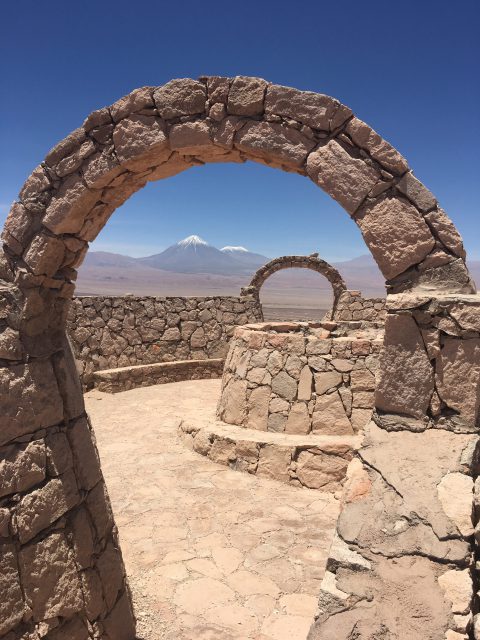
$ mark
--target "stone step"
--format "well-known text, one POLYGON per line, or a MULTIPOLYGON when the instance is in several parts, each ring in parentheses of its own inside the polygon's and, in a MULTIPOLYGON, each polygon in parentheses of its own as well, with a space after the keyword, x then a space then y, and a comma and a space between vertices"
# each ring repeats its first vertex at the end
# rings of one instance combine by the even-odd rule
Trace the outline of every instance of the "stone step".
POLYGON ((305 487, 328 492, 340 491, 346 476, 347 467, 356 450, 360 447, 362 436, 292 435, 248 429, 218 421, 203 422, 199 420, 194 424, 184 421, 180 425, 178 431, 180 438, 186 446, 216 462, 237 470, 287 483, 294 486, 305 487))
POLYGON ((187 360, 155 363, 131 366, 97 371, 93 373, 94 387, 101 391, 109 393, 117 393, 135 388, 188 380, 220 378, 223 371, 224 359, 187 360))

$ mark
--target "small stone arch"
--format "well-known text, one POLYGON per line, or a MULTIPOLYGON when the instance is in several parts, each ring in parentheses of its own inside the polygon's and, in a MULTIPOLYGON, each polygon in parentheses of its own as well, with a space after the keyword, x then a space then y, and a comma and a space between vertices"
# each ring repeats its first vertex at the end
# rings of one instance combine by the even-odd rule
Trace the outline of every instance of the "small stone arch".
MULTIPOLYGON (((418 509, 393 485, 411 476, 404 468, 435 470, 442 477, 434 454, 442 442, 446 457, 456 458, 450 469, 471 473, 475 463, 455 451, 474 451, 467 436, 478 429, 480 346, 480 304, 467 269, 461 237, 433 194, 415 177, 404 157, 347 107, 329 96, 273 84, 258 77, 175 79, 160 87, 141 87, 111 105, 92 112, 80 127, 57 144, 26 180, 4 226, 0 258, 0 447, 8 447, 14 498, 2 501, 0 559, 8 582, 1 610, 0 635, 33 635, 52 618, 60 622, 54 633, 57 640, 79 637, 134 640, 135 624, 114 521, 65 328, 68 306, 75 288, 76 271, 92 242, 118 206, 148 183, 205 163, 253 161, 308 177, 337 201, 358 226, 387 283, 389 298, 388 315, 375 399, 376 421, 368 433, 369 452, 356 460, 329 565, 331 572, 324 586, 323 609, 310 638, 339 637, 336 624, 345 629, 345 639, 358 623, 366 636, 402 629, 414 609, 431 613, 432 637, 443 637, 447 629, 457 631, 438 579, 446 567, 468 566, 472 532, 458 533, 451 517, 442 522, 434 545, 421 525, 429 519, 427 510, 415 522, 404 516, 418 509), (428 578, 392 623, 390 600, 398 562, 415 556, 419 574, 428 578), (95 582, 95 595, 82 582, 85 568, 94 570, 101 563, 106 600, 95 582), (367 610, 358 606, 355 576, 359 566, 364 572, 365 593, 374 594, 367 610), (385 504, 386 520, 371 517, 381 500, 374 491, 392 486, 396 494, 385 504), (409 548, 393 547, 394 521, 409 527, 409 548), (397 433, 416 436, 411 446, 396 447, 397 433), (398 467, 402 471, 385 481, 379 474, 386 459, 385 474, 398 467), (26 464, 35 468, 32 481, 22 475, 26 464), (342 567, 340 592, 331 573, 342 567), (351 588, 339 608, 337 595, 351 588), (456 535, 461 552, 449 540, 456 535), (358 528, 359 540, 347 536, 358 528), (435 446, 426 437, 435 434, 435 446)), ((407 630, 411 638, 424 637, 425 618, 407 630)), ((459 579, 467 572, 451 569, 459 579)))
POLYGON ((312 270, 322 275, 328 280, 332 287, 333 291, 333 296, 332 315, 334 312, 341 294, 346 290, 346 285, 339 271, 327 262, 319 258, 317 253, 306 256, 296 255, 279 257, 272 260, 261 267, 257 270, 248 286, 242 289, 242 295, 253 295, 258 301, 260 298, 260 290, 267 279, 275 273, 281 270, 293 268, 300 268, 312 270))

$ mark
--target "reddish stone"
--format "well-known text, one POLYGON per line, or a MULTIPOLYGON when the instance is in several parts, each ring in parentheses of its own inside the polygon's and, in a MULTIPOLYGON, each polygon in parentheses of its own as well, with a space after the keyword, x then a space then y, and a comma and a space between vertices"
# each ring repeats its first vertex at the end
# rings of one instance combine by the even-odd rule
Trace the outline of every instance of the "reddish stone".
POLYGON ((364 238, 384 276, 388 279, 393 278, 413 266, 421 262, 434 247, 435 241, 427 225, 415 207, 405 200, 396 198, 386 198, 364 208, 356 217, 356 221, 360 228, 364 238))
POLYGON ((353 157, 335 140, 331 140, 329 143, 310 154, 307 163, 307 173, 311 179, 342 205, 348 213, 353 214, 379 179, 381 175, 362 159, 353 157))
POLYGON ((351 111, 329 96, 306 91, 302 91, 289 87, 278 85, 270 85, 267 90, 265 101, 265 112, 296 120, 315 129, 319 129, 327 131, 339 126, 351 116, 351 111), (341 118, 334 119, 340 107, 343 107, 341 118))
POLYGON ((235 147, 254 158, 259 157, 271 162, 294 168, 298 168, 302 166, 309 152, 315 144, 296 130, 279 124, 263 122, 248 122, 237 134, 235 140, 235 147))
POLYGON ((175 118, 180 116, 204 113, 206 100, 206 89, 203 83, 187 78, 185 79, 175 79, 158 88, 154 92, 154 98, 157 109, 161 117, 167 119, 175 118))
POLYGON ((267 82, 260 78, 238 76, 233 79, 228 96, 227 109, 230 114, 242 116, 248 116, 261 115, 264 109, 263 104, 267 82))

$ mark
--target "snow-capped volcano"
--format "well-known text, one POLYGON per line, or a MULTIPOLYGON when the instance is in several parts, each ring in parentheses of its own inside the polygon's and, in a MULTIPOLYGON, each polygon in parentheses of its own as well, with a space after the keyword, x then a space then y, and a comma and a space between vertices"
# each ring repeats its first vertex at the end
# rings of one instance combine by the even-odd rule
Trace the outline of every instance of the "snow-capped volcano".
POLYGON ((241 246, 226 246, 221 249, 219 249, 223 252, 228 252, 232 253, 239 252, 250 252, 245 247, 241 246))
POLYGON ((233 246, 225 247, 221 250, 210 245, 198 235, 190 235, 158 254, 144 258, 138 260, 144 264, 159 269, 181 273, 206 273, 226 275, 232 275, 251 274, 269 259, 257 254, 253 254, 243 247, 233 246))
POLYGON ((176 243, 178 244, 177 245, 182 247, 197 246, 203 245, 204 246, 208 246, 208 242, 207 242, 197 235, 191 235, 176 243))
POLYGON ((206 273, 228 275, 252 274, 255 270, 268 261, 267 257, 252 253, 244 247, 230 245, 225 247, 221 250, 210 245, 204 239, 197 235, 190 235, 158 254, 139 259, 139 262, 154 268, 181 273, 206 273))

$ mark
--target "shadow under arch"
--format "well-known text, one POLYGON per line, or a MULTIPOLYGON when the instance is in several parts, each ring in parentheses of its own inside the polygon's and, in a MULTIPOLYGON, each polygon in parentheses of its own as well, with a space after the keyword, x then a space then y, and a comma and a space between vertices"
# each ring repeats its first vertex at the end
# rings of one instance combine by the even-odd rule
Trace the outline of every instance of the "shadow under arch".
MULTIPOLYGON (((5 222, 0 269, 2 304, 2 393, 0 445, 17 444, 33 433, 43 442, 49 433, 63 433, 73 453, 72 469, 78 491, 69 496, 64 483, 56 484, 58 494, 48 502, 56 507, 42 514, 33 529, 9 532, 13 546, 12 584, 16 594, 7 605, 8 615, 0 631, 25 630, 55 615, 62 621, 57 638, 73 638, 72 627, 80 620, 101 623, 105 639, 130 640, 134 637, 134 621, 120 553, 116 545, 116 532, 71 353, 65 339, 66 314, 75 286, 76 271, 89 247, 116 208, 149 181, 166 178, 199 163, 256 161, 309 177, 343 206, 357 225, 386 280, 388 293, 423 291, 429 300, 441 295, 475 294, 475 287, 468 274, 461 237, 432 194, 414 176, 401 154, 337 100, 321 94, 271 84, 262 79, 239 76, 234 78, 209 77, 173 80, 163 86, 138 88, 112 105, 93 112, 80 127, 56 145, 27 179, 5 222), (95 567, 100 556, 113 574, 123 576, 107 603, 98 595, 94 617, 81 595, 79 547, 85 555, 82 561, 95 567), (35 563, 46 573, 51 561, 59 570, 58 577, 33 592, 29 576, 35 563), (44 602, 59 598, 55 613, 44 602), (64 518, 64 531, 54 528, 58 518, 64 518), (33 610, 33 619, 24 613, 33 610)), ((402 353, 412 351, 396 321, 387 324, 387 337, 397 345, 381 370, 376 399, 377 410, 395 416, 426 416, 430 402, 418 397, 411 367, 417 366, 402 353), (401 366, 392 370, 396 358, 401 366)), ((383 617, 382 597, 378 595, 369 618, 374 626, 383 617)), ((423 346, 414 339, 414 351, 423 358, 423 346)), ((352 618, 367 615, 351 607, 352 618)), ((373 570, 368 577, 372 584, 379 579, 373 570)), ((18 506, 7 505, 13 515, 18 506)))

